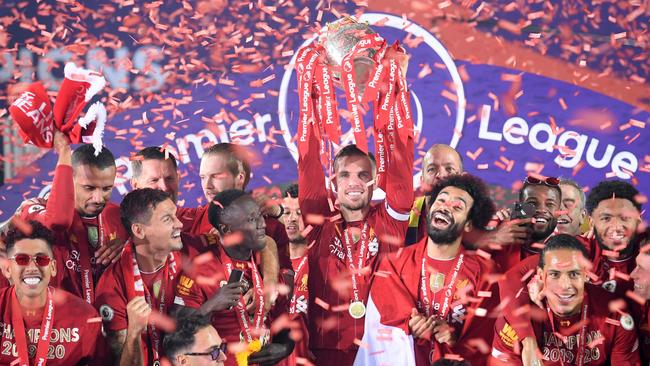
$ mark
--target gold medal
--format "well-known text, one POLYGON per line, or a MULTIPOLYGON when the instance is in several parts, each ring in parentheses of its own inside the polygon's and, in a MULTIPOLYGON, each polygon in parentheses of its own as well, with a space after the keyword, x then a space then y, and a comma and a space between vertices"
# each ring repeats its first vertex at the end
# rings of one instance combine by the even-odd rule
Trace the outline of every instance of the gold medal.
POLYGON ((364 317, 366 312, 366 308, 364 304, 360 301, 355 301, 350 304, 350 305, 348 310, 351 317, 355 319, 359 319, 364 317))

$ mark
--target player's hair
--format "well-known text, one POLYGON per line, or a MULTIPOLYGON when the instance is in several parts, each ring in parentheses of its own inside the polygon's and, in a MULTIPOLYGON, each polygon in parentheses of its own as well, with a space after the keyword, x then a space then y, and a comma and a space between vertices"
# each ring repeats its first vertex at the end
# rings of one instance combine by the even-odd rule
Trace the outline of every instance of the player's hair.
MULTIPOLYGON (((428 153, 432 151, 437 148, 440 148, 445 147, 450 149, 454 151, 458 158, 460 165, 459 167, 461 172, 465 171, 464 170, 464 165, 462 155, 455 149, 449 145, 443 144, 435 144, 431 146, 427 152, 428 153)), ((423 159, 422 164, 422 169, 424 172, 425 166, 426 162, 427 163, 426 159, 423 159)))
POLYGON ((298 197, 299 189, 298 184, 294 183, 292 184, 291 184, 285 189, 283 193, 283 197, 299 198, 298 197))
POLYGON ((159 203, 172 198, 169 194, 161 190, 149 188, 143 188, 134 190, 127 194, 123 199, 120 205, 120 219, 130 237, 133 233, 131 228, 134 223, 148 223, 153 215, 153 211, 159 203))
POLYGON ((601 201, 613 198, 628 199, 638 211, 641 211, 642 207, 641 203, 637 201, 639 191, 633 186, 627 182, 616 180, 610 181, 602 181, 592 188, 588 196, 587 195, 586 206, 587 212, 591 215, 601 201))
POLYGON ((73 169, 81 165, 85 165, 102 170, 111 167, 115 167, 115 159, 113 154, 108 148, 104 147, 98 155, 95 155, 95 147, 91 144, 83 144, 74 150, 71 157, 71 162, 73 169))
POLYGON ((8 254, 11 253, 17 242, 24 239, 39 239, 44 241, 47 245, 49 251, 52 252, 52 247, 54 240, 53 232, 38 221, 32 220, 27 222, 27 227, 17 226, 13 225, 7 232, 3 239, 6 246, 6 250, 8 254))
POLYGON ((468 193, 473 198, 473 203, 468 214, 468 219, 474 227, 481 228, 485 227, 491 219, 495 212, 495 206, 491 199, 487 185, 478 177, 468 174, 455 174, 447 177, 435 185, 428 195, 434 200, 443 189, 450 186, 458 188, 468 193))
POLYGON ((250 194, 238 189, 228 189, 217 194, 209 205, 208 212, 208 218, 211 225, 217 229, 222 234, 223 234, 221 225, 223 224, 224 218, 231 204, 243 197, 250 197, 250 194))
POLYGON ((178 312, 176 319, 176 327, 174 331, 164 337, 163 346, 164 353, 173 364, 176 365, 175 359, 178 354, 188 351, 191 348, 195 342, 195 335, 201 330, 211 325, 210 317, 201 315, 195 311, 190 312, 178 312))
POLYGON ((563 249, 580 252, 585 260, 589 258, 587 251, 585 247, 575 236, 567 234, 558 234, 550 237, 545 244, 544 248, 543 248, 539 258, 538 266, 543 269, 545 264, 544 258, 546 253, 550 251, 558 250, 563 249))
POLYGON ((158 146, 151 146, 142 149, 135 154, 131 159, 132 173, 132 177, 136 179, 140 176, 142 172, 142 168, 143 160, 153 160, 170 161, 175 169, 177 169, 177 162, 175 157, 170 151, 158 146))
POLYGON ((581 186, 575 181, 569 178, 566 178, 562 177, 561 176, 559 185, 567 185, 572 187, 576 189, 579 193, 580 201, 579 205, 580 209, 584 209, 585 208, 586 200, 586 196, 581 186))
POLYGON ((358 156, 363 156, 367 157, 370 161, 372 166, 373 172, 376 168, 376 162, 375 158, 373 154, 369 152, 365 153, 354 144, 352 144, 344 147, 338 151, 334 159, 333 164, 333 168, 335 172, 338 171, 338 164, 339 160, 345 157, 358 156))
POLYGON ((219 143, 210 147, 204 152, 203 156, 221 155, 221 156, 226 158, 226 166, 229 172, 235 177, 242 171, 244 175, 244 181, 243 188, 246 189, 251 177, 251 168, 248 156, 248 152, 240 145, 229 143, 219 143))
POLYGON ((560 202, 561 202, 562 196, 561 187, 560 189, 559 185, 555 186, 550 186, 543 183, 539 184, 537 184, 529 183, 526 179, 523 184, 523 185, 519 191, 519 196, 518 194, 519 201, 523 201, 523 196, 524 192, 528 187, 533 186, 541 186, 546 187, 550 189, 554 189, 557 191, 560 202))

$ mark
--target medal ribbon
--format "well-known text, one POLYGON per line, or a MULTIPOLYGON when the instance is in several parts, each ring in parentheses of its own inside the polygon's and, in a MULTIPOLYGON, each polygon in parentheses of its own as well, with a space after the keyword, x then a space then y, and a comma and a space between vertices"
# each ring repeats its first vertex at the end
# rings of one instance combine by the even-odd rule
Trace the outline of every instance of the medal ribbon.
POLYGON ((319 55, 315 48, 306 47, 298 51, 297 60, 296 58, 298 79, 298 87, 300 111, 299 115, 298 148, 300 157, 304 157, 308 150, 309 125, 314 123, 315 118, 314 109, 314 101, 312 95, 314 83, 314 65, 319 55))
MULTIPOLYGON (((50 340, 50 335, 53 323, 54 313, 54 305, 49 286, 47 292, 46 305, 43 314, 39 336, 37 344, 35 361, 34 365, 39 366, 45 366, 47 361, 47 357, 50 340)), ((17 298, 14 287, 12 290, 12 324, 13 324, 19 363, 20 366, 30 366, 29 358, 27 336, 25 328, 23 313, 17 298)))
MULTIPOLYGON (((301 272, 303 267, 307 260, 308 256, 305 254, 295 271, 295 278, 296 278, 300 279, 301 277, 302 272, 301 272)), ((295 308, 297 299, 296 296, 295 285, 294 287, 294 292, 291 299, 289 314, 293 314, 297 313, 295 308)))
MULTIPOLYGON (((120 261, 125 281, 128 301, 139 296, 143 296, 148 304, 162 314, 166 314, 166 310, 171 304, 171 300, 174 296, 166 296, 167 293, 173 294, 174 287, 173 281, 178 271, 176 264, 180 260, 178 251, 171 252, 164 266, 164 271, 158 297, 152 297, 148 289, 144 284, 137 262, 135 251, 130 241, 125 244, 125 248, 120 261)), ((153 356, 153 362, 160 361, 160 345, 162 337, 159 329, 150 322, 147 326, 147 335, 151 341, 153 356)), ((143 354, 147 355, 146 344, 146 339, 143 339, 142 345, 143 349, 143 354)))
MULTIPOLYGON (((87 231, 83 222, 80 218, 78 221, 75 217, 75 228, 74 233, 77 238, 78 243, 79 255, 78 265, 80 267, 83 298, 88 304, 93 304, 94 300, 94 287, 93 264, 94 254, 91 255, 90 250, 90 244, 87 231), (81 238, 85 238, 86 240, 82 242, 81 238)), ((98 223, 98 248, 106 244, 104 234, 103 216, 101 212, 97 217, 98 223)))
MULTIPOLYGON (((585 342, 586 331, 588 320, 587 322, 588 308, 587 294, 585 291, 581 320, 583 324, 581 328, 580 333, 578 340, 578 348, 576 357, 576 361, 575 365, 582 366, 584 362, 585 342)), ((556 334, 561 334, 555 330, 554 317, 547 303, 546 308, 548 317, 552 328, 552 332, 556 334)), ((558 352, 560 356, 560 362, 562 366, 564 366, 564 362, 563 360, 562 353, 558 346, 558 352)))
MULTIPOLYGON (((255 290, 255 295, 257 299, 258 306, 253 318, 253 327, 256 333, 261 334, 261 329, 263 328, 264 314, 264 307, 265 303, 264 298, 263 283, 257 267, 252 256, 249 263, 248 261, 248 265, 252 272, 253 282, 255 290)), ((254 341, 251 325, 244 300, 243 293, 235 307, 240 328, 244 333, 247 342, 250 343, 254 341)), ((219 247, 222 261, 224 265, 227 276, 230 276, 233 269, 233 263, 230 257, 225 252, 221 245, 219 247)))
MULTIPOLYGON (((439 319, 446 320, 453 288, 456 284, 457 278, 463 263, 464 255, 462 252, 458 258, 454 267, 454 272, 453 272, 449 283, 446 290, 441 311, 438 314, 439 319)), ((425 256, 422 261, 421 276, 420 276, 422 300, 426 316, 429 317, 433 314, 431 310, 432 306, 429 296, 430 288, 426 285, 427 273, 425 264, 426 260, 425 256)), ((431 298, 435 297, 432 293, 431 298)))
POLYGON ((357 280, 358 275, 360 281, 363 277, 361 270, 364 266, 365 262, 368 231, 368 223, 365 222, 361 233, 360 244, 358 255, 358 267, 355 272, 355 268, 351 240, 347 227, 344 232, 346 251, 346 256, 349 269, 351 274, 354 302, 363 301, 359 293, 359 286, 357 280))

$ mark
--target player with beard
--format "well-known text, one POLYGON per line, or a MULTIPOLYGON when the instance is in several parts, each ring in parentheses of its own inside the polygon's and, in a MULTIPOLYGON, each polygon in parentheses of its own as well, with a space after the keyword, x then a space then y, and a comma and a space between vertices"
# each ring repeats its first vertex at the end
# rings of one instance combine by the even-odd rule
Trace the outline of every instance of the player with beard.
MULTIPOLYGON (((541 279, 545 298, 542 303, 541 317, 533 316, 534 339, 541 346, 543 365, 640 365, 637 336, 632 317, 621 306, 616 310, 610 310, 610 303, 616 298, 598 286, 588 285, 587 252, 583 244, 575 237, 565 234, 557 234, 548 240, 540 256, 537 272, 541 279)), ((522 337, 502 314, 497 320, 494 330, 493 348, 489 365, 523 365, 522 359, 519 353, 522 348, 522 337)), ((538 359, 531 364, 541 365, 538 359)))
POLYGON ((557 218, 557 232, 576 236, 582 234, 581 226, 587 216, 587 212, 585 208, 586 201, 586 197, 584 192, 578 183, 570 179, 564 178, 560 178, 559 186, 560 186, 562 199, 561 204, 561 210, 556 213, 560 214, 557 218))
POLYGON ((421 184, 420 190, 425 194, 415 199, 410 215, 409 226, 406 237, 406 246, 419 242, 427 234, 426 214, 421 214, 427 212, 427 207, 430 207, 429 196, 427 194, 438 182, 451 175, 463 173, 463 164, 461 155, 455 149, 448 145, 442 144, 433 144, 423 157, 421 174, 420 178, 421 184))
POLYGON ((637 325, 642 363, 644 365, 650 365, 650 241, 645 244, 642 250, 636 258, 636 266, 630 275, 634 282, 634 292, 637 296, 640 302, 630 300, 637 325))
POLYGON ((312 125, 308 125, 308 137, 298 143, 304 155, 299 158, 298 168, 299 200, 301 210, 310 231, 307 235, 307 243, 314 243, 308 252, 309 278, 309 335, 310 349, 319 365, 352 365, 358 349, 354 339, 362 339, 369 286, 379 261, 379 257, 402 247, 408 225, 409 213, 413 203, 413 182, 412 173, 414 145, 411 136, 403 143, 399 138, 395 139, 395 148, 387 151, 385 182, 386 199, 376 205, 369 204, 376 184, 377 170, 374 158, 354 145, 349 145, 339 150, 331 163, 333 174, 329 191, 321 162, 320 145, 312 125), (331 195, 335 189, 336 197, 331 195))
POLYGON ((159 324, 149 317, 153 313, 166 314, 170 311, 183 260, 182 256, 193 257, 199 252, 193 249, 202 246, 194 243, 189 237, 181 237, 182 224, 176 217, 176 206, 168 194, 157 189, 143 188, 132 191, 125 196, 120 206, 121 219, 130 236, 119 262, 113 264, 104 273, 99 281, 96 305, 102 317, 112 352, 122 366, 129 365, 155 365, 160 362, 163 334, 159 324))
MULTIPOLYGON (((267 339, 269 323, 264 303, 264 283, 254 259, 255 253, 263 249, 268 241, 265 232, 265 222, 258 205, 250 195, 240 190, 226 190, 216 195, 209 207, 209 219, 224 239, 224 245, 210 246, 208 258, 204 255, 196 259, 191 269, 182 276, 177 288, 174 304, 196 309, 203 315, 211 315, 212 323, 222 338, 231 345, 244 342, 249 344, 263 342, 267 339), (244 272, 241 281, 227 283, 234 269, 244 272)), ((225 365, 235 366, 236 355, 228 355, 225 365)))
POLYGON ((289 244, 290 256, 295 275, 292 297, 290 303, 289 313, 297 323, 298 327, 302 334, 301 339, 297 342, 293 353, 289 360, 295 362, 296 357, 308 358, 308 332, 306 324, 308 311, 308 269, 307 256, 308 244, 303 234, 305 227, 298 201, 298 184, 292 184, 284 191, 282 203, 284 213, 282 218, 289 240, 289 244))
POLYGON ((479 292, 491 290, 485 276, 491 272, 494 263, 461 246, 462 237, 476 226, 481 227, 487 224, 494 213, 494 207, 485 184, 478 178, 468 174, 450 176, 438 183, 429 194, 432 202, 427 218, 427 237, 397 253, 385 257, 381 264, 371 289, 371 297, 381 317, 381 324, 397 327, 414 337, 415 359, 417 365, 427 365, 452 353, 470 361, 472 365, 484 365, 486 355, 474 348, 468 340, 479 338, 489 342, 494 321, 480 313, 493 307, 496 296, 479 297, 479 292))
MULTIPOLYGON (((592 189, 586 201, 590 216, 594 238, 579 236, 575 237, 582 242, 588 253, 590 278, 590 282, 622 297, 634 286, 628 276, 634 267, 634 259, 638 251, 640 236, 636 233, 640 225, 641 204, 637 202, 638 192, 633 186, 621 181, 603 181, 592 189)), ((530 323, 529 314, 516 311, 527 303, 529 299, 540 306, 544 294, 540 291, 541 283, 540 279, 529 275, 539 260, 536 254, 523 260, 508 271, 499 283, 502 301, 511 304, 504 309, 504 318, 523 339, 522 357, 534 360, 537 346, 530 323)))
POLYGON ((95 284, 107 264, 117 260, 120 254, 127 235, 119 219, 119 207, 109 201, 113 187, 116 173, 115 159, 112 154, 105 146, 97 156, 92 144, 81 145, 72 154, 67 136, 56 130, 54 138, 54 148, 59 157, 54 176, 54 182, 48 200, 44 202, 35 203, 31 201, 22 207, 19 217, 23 220, 37 220, 55 232, 55 246, 62 249, 61 256, 57 255, 58 276, 53 284, 75 294, 92 304, 95 298, 95 284))
MULTIPOLYGON (((554 177, 547 177, 542 180, 531 176, 527 176, 519 193, 519 203, 528 204, 534 207, 532 218, 527 221, 518 221, 518 225, 524 227, 528 226, 527 230, 519 233, 518 238, 523 240, 523 245, 513 245, 513 243, 495 243, 503 246, 493 254, 493 259, 502 271, 512 268, 525 258, 531 255, 539 253, 542 245, 555 230, 557 223, 557 213, 561 208, 562 194, 559 186, 560 180, 554 177)), ((508 210, 502 210, 497 213, 498 218, 502 221, 501 225, 508 225, 507 221, 511 214, 508 210)))
POLYGON ((73 365, 107 365, 105 341, 101 331, 101 324, 96 321, 98 315, 95 309, 80 298, 65 291, 47 286, 51 278, 57 276, 57 266, 52 251, 53 233, 37 221, 27 223, 29 233, 24 233, 16 228, 9 230, 5 239, 7 249, 8 261, 2 264, 2 272, 14 285, 0 290, 0 342, 2 346, 0 353, 0 364, 25 366, 34 365, 62 366, 73 365))
POLYGON ((590 239, 588 246, 590 250, 594 267, 593 271, 599 279, 594 283, 602 285, 606 290, 622 295, 632 287, 632 283, 623 276, 614 276, 615 271, 628 275, 635 268, 635 258, 639 250, 639 242, 642 238, 638 231, 641 227, 641 215, 642 207, 638 200, 639 196, 638 190, 629 183, 621 181, 604 181, 593 187, 587 198, 586 207, 589 214, 594 238, 590 239))

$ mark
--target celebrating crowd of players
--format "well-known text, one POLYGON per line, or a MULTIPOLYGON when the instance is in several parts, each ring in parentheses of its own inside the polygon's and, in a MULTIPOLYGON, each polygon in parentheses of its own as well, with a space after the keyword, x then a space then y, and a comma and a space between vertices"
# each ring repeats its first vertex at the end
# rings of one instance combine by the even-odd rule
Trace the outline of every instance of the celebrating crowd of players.
POLYGON ((251 176, 250 158, 242 147, 227 143, 217 144, 204 151, 199 173, 207 204, 200 207, 177 207, 180 175, 173 155, 159 147, 144 148, 132 157, 132 188, 119 205, 109 202, 116 175, 114 157, 106 147, 96 156, 91 145, 80 145, 73 152, 65 136, 57 131, 53 145, 58 157, 52 188, 47 200, 31 199, 21 205, 1 236, 4 252, 0 285, 0 365, 213 365, 258 364, 375 365, 407 355, 403 364, 514 365, 647 365, 650 361, 650 248, 642 218, 642 195, 627 181, 603 181, 586 193, 575 181, 535 175, 521 178, 518 205, 496 211, 487 186, 477 177, 464 173, 461 156, 448 145, 433 145, 423 158, 421 197, 415 197, 412 174, 413 141, 389 151, 385 171, 385 200, 371 202, 377 175, 374 158, 352 145, 340 149, 331 163, 330 177, 326 177, 317 141, 310 141, 308 150, 298 163, 299 183, 288 187, 279 201, 245 192, 251 176), (412 337, 412 342, 399 343, 400 336, 412 337))

